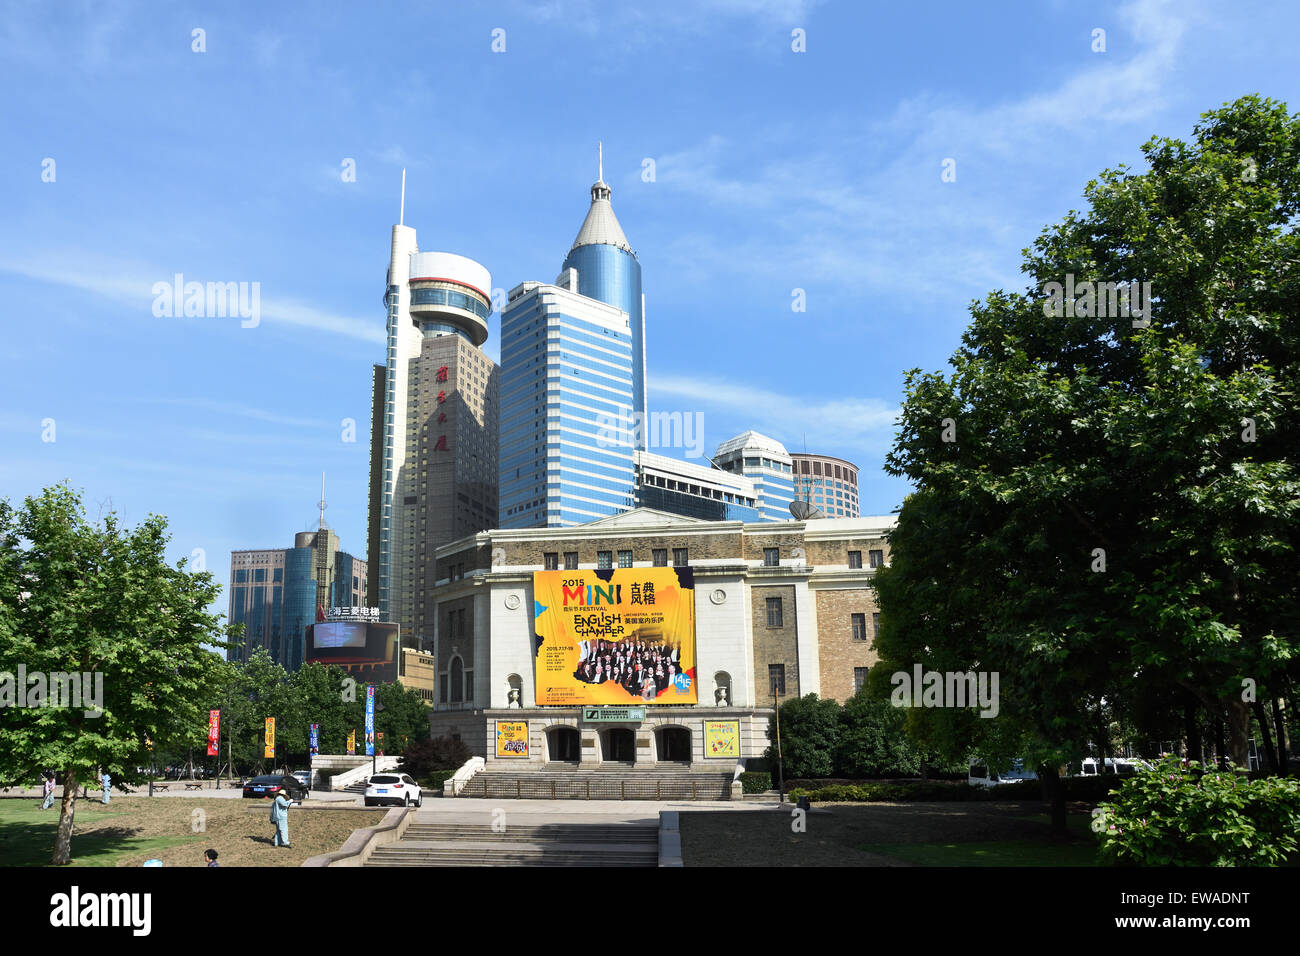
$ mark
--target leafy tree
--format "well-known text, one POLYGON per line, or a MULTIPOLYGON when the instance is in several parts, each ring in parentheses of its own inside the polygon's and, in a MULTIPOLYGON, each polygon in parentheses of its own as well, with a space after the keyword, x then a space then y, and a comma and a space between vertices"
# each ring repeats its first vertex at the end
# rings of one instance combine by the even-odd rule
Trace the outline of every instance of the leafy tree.
POLYGON ((922 770, 922 754, 908 742, 906 728, 906 712, 884 700, 874 700, 861 691, 845 702, 839 716, 840 725, 835 755, 835 772, 837 776, 852 778, 915 776, 922 770))
MULTIPOLYGON (((839 704, 832 699, 819 699, 815 693, 799 698, 791 698, 780 706, 780 734, 784 776, 788 778, 805 778, 828 777, 833 773, 835 755, 839 737, 839 704)), ((769 724, 769 739, 773 742, 764 753, 771 766, 775 766, 778 752, 776 719, 772 718, 769 724)))
POLYGON ((999 721, 1028 740, 1025 756, 1039 760, 1056 827, 1064 829, 1064 808, 1054 767, 1082 754, 1097 731, 1103 701, 1133 700, 1139 687, 1178 690, 1229 725, 1232 756, 1244 765, 1250 712, 1242 684, 1248 678, 1274 698, 1290 691, 1297 675, 1297 552, 1300 343, 1300 121, 1273 101, 1247 97, 1205 116, 1192 143, 1156 138, 1144 145, 1148 171, 1108 170, 1084 190, 1091 209, 1044 231, 1024 260, 1031 283, 1026 292, 996 292, 971 307, 973 321, 952 361, 952 375, 908 372, 900 427, 886 470, 915 482, 891 537, 892 565, 877 574, 883 621, 877 649, 893 667, 998 671, 1002 682, 999 721), (1096 283, 1150 283, 1144 315, 1123 314, 1124 300, 1096 283))
POLYGON ((0 501, 0 672, 16 675, 21 664, 28 674, 85 673, 102 675, 102 698, 89 714, 86 707, 29 706, 8 708, 0 725, 0 777, 17 782, 35 779, 42 767, 62 773, 64 792, 52 861, 58 865, 69 863, 78 784, 105 770, 117 781, 140 782, 136 767, 148 762, 146 740, 167 742, 206 722, 203 709, 221 660, 203 644, 221 644, 220 618, 206 612, 221 590, 209 572, 189 572, 183 560, 173 567, 166 562, 166 519, 152 515, 134 529, 123 528, 111 512, 98 523, 88 522, 79 495, 63 484, 26 499, 22 510, 0 501))

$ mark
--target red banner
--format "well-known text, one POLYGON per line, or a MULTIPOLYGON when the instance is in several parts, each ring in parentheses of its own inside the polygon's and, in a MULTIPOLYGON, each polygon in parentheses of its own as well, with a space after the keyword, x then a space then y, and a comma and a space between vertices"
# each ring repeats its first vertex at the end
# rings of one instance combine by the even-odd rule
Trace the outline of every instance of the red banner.
POLYGON ((220 712, 219 708, 209 711, 208 745, 207 752, 207 756, 214 756, 218 755, 220 712))

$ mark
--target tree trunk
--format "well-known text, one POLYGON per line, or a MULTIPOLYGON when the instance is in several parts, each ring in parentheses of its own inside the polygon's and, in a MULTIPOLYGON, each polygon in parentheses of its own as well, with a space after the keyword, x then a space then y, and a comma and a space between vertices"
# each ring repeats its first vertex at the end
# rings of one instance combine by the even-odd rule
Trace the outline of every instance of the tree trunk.
POLYGON ((1249 770, 1249 740, 1250 704, 1234 697, 1228 703, 1227 709, 1228 713, 1229 749, 1230 757, 1239 770, 1249 770))
POLYGON ((1225 734, 1225 726, 1222 718, 1216 717, 1215 722, 1215 745, 1216 769, 1222 769, 1224 761, 1227 756, 1227 750, 1225 734))
POLYGON ((1269 727, 1269 719, 1262 702, 1257 701, 1251 704, 1251 709, 1259 725, 1267 759, 1271 773, 1280 772, 1276 753, 1274 749, 1272 737, 1269 727))
POLYGON ((77 795, 76 790, 77 783, 75 770, 69 769, 64 773, 64 789, 54 851, 52 859, 52 865, 67 865, 71 861, 70 848, 77 795))
POLYGON ((1066 813, 1064 789, 1059 778, 1058 768, 1054 765, 1043 764, 1039 769, 1039 777, 1042 788, 1042 797, 1050 803, 1051 830, 1054 835, 1067 836, 1066 813))
POLYGON ((1273 697, 1271 701, 1273 718, 1277 735, 1277 748, 1280 773, 1286 776, 1289 772, 1289 751, 1286 727, 1281 706, 1281 698, 1273 697))

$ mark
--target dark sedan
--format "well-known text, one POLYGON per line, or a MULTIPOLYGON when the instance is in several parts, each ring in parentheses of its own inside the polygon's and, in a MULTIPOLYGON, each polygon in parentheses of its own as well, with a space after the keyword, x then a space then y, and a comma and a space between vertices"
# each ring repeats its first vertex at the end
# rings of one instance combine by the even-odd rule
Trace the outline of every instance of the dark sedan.
POLYGON ((242 796, 246 798, 273 798, 282 790, 289 799, 299 801, 305 799, 307 792, 301 782, 291 776, 279 775, 262 775, 251 779, 244 784, 242 796))

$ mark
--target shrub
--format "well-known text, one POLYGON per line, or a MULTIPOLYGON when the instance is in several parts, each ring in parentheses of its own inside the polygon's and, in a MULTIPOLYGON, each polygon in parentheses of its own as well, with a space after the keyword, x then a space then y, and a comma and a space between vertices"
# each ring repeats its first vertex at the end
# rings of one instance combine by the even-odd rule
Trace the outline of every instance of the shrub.
MULTIPOLYGON (((815 693, 788 700, 780 706, 780 737, 784 774, 793 777, 823 777, 831 775, 839 734, 839 704, 834 700, 818 698, 815 693)), ((774 763, 777 758, 777 748, 774 742, 765 752, 765 757, 774 763)), ((776 721, 769 720, 769 739, 777 741, 776 721)))
POLYGON ((448 737, 440 737, 409 742, 402 756, 399 769, 418 779, 426 777, 434 771, 458 770, 472 755, 464 743, 448 737))
POLYGON ((1118 865, 1153 866, 1276 866, 1296 851, 1300 829, 1300 781, 1289 778, 1246 779, 1233 772, 1204 771, 1198 763, 1167 757, 1152 769, 1125 780, 1111 800, 1094 810, 1093 830, 1099 835, 1102 860, 1118 865))
POLYGON ((454 776, 457 770, 436 770, 416 779, 428 796, 441 795, 443 791, 443 786, 446 780, 454 776))
POLYGON ((908 743, 905 728, 906 716, 903 710, 884 700, 873 700, 860 692, 845 702, 840 713, 840 726, 835 757, 835 772, 846 777, 908 777, 917 775, 921 769, 921 757, 908 743))
POLYGON ((744 794, 761 794, 773 789, 771 773, 763 772, 747 771, 741 773, 740 778, 744 794))

